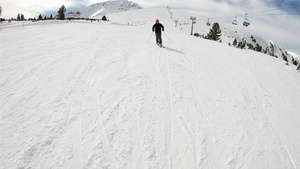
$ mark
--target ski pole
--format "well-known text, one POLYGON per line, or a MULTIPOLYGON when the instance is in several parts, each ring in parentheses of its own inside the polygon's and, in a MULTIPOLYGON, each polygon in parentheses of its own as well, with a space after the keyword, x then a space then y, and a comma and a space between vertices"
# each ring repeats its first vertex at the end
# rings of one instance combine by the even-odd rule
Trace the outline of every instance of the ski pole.
POLYGON ((149 41, 152 36, 153 32, 152 32, 147 42, 147 45, 149 41))
POLYGON ((167 38, 170 40, 170 39, 166 33, 164 32, 166 31, 163 31, 167 38))

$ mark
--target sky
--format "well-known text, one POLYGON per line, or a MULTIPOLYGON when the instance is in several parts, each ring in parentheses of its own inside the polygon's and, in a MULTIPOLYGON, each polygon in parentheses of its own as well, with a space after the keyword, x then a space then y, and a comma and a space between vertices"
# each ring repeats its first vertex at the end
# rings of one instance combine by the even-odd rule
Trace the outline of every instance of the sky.
MULTIPOLYGON (((132 0, 145 8, 156 8, 169 6, 172 8, 180 9, 193 12, 209 18, 214 18, 222 22, 231 23, 236 16, 240 25, 240 27, 245 17, 245 13, 248 13, 247 17, 252 24, 247 28, 260 35, 265 39, 272 40, 281 47, 283 47, 287 50, 300 54, 300 0, 222 0, 162 0, 132 0)), ((15 17, 20 13, 24 14, 25 18, 37 18, 39 14, 46 15, 50 15, 51 12, 55 16, 59 8, 64 4, 67 10, 67 11, 72 9, 81 8, 96 3, 106 1, 104 0, 0 0, 0 4, 2 8, 2 18, 8 18, 15 17)))

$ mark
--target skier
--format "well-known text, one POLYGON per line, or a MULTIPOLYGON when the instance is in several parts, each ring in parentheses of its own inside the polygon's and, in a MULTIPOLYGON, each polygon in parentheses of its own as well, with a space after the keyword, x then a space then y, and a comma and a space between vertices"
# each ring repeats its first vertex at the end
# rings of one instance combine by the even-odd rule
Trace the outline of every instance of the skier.
POLYGON ((156 38, 156 42, 158 46, 162 47, 162 42, 161 31, 164 31, 164 27, 160 22, 159 24, 159 19, 157 19, 155 24, 153 25, 152 29, 153 33, 155 30, 156 38))

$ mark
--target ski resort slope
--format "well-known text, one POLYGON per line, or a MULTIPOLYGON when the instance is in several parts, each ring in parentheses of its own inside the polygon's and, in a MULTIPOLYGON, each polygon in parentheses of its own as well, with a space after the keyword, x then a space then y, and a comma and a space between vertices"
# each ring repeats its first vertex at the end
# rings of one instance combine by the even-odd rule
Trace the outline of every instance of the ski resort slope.
POLYGON ((166 9, 137 11, 140 20, 135 19, 132 11, 123 13, 129 23, 113 20, 118 14, 111 16, 111 22, 45 22, 45 24, 17 29, 4 29, 0 34, 1 43, 0 106, 1 113, 0 130, 0 165, 2 169, 19 168, 60 168, 77 169, 85 168, 134 169, 151 168, 160 169, 223 168, 276 169, 286 168, 293 169, 300 168, 300 103, 300 75, 293 66, 287 66, 282 60, 252 51, 237 49, 224 44, 193 37, 174 27, 166 9), (163 42, 165 48, 156 47, 154 34, 151 35, 151 28, 157 16, 164 25, 163 42))

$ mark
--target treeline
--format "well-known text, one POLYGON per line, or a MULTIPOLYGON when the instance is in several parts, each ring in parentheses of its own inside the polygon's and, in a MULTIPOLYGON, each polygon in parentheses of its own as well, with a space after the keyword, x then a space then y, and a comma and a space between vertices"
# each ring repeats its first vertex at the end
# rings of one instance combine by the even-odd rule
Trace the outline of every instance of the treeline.
MULTIPOLYGON (((29 20, 45 20, 58 19, 63 20, 67 19, 72 20, 87 20, 96 21, 96 19, 82 18, 66 18, 65 15, 66 11, 66 7, 63 5, 62 5, 57 12, 57 13, 54 17, 52 14, 49 16, 42 16, 42 14, 39 15, 38 18, 32 18, 26 19, 24 15, 21 13, 17 14, 17 17, 15 18, 11 18, 10 20, 22 21, 29 20)), ((102 19, 103 21, 107 21, 108 20, 105 15, 104 17, 103 15, 102 19)), ((1 19, 4 21, 5 21, 5 19, 1 19)), ((98 18, 97 20, 99 20, 98 18)))
POLYGON ((44 17, 40 14, 37 19, 35 18, 28 18, 27 20, 23 14, 18 14, 16 18, 11 18, 10 20, 22 21, 29 20, 45 20, 54 19, 53 15, 52 14, 48 17, 45 15, 44 17))
MULTIPOLYGON (((85 18, 79 18, 73 17, 69 17, 65 19, 72 20, 85 20, 94 21, 98 21, 101 19, 97 19, 85 18)), ((109 20, 105 17, 107 16, 103 16, 101 20, 106 21, 107 21, 109 20)))
MULTIPOLYGON (((258 52, 278 58, 282 57, 281 58, 288 63, 288 53, 275 45, 274 43, 270 41, 269 45, 264 49, 263 48, 260 44, 258 44, 255 38, 251 35, 251 39, 252 43, 247 43, 247 42, 244 38, 240 41, 239 41, 235 38, 232 44, 230 43, 227 45, 242 49, 248 49, 253 50, 257 52, 258 52)), ((222 34, 220 27, 218 23, 214 23, 212 27, 209 32, 204 38, 207 39, 215 41, 220 41, 218 42, 222 43, 222 39, 221 38, 222 34)), ((292 57, 291 63, 297 66, 298 64, 298 69, 300 69, 300 65, 299 61, 298 61, 293 58, 292 57)))
MULTIPOLYGON (((230 43, 227 45, 232 46, 233 46, 237 48, 244 49, 248 49, 252 50, 269 55, 273 57, 280 58, 280 57, 285 61, 288 63, 288 55, 287 51, 283 51, 281 48, 277 47, 271 42, 269 44, 264 50, 263 47, 257 43, 256 43, 256 39, 252 36, 251 37, 251 41, 257 44, 254 47, 251 43, 247 43, 247 42, 244 38, 240 41, 238 42, 236 38, 234 40, 232 44, 230 43), (277 49, 277 53, 276 51, 277 49)), ((299 63, 298 61, 293 58, 292 59, 291 63, 297 66, 299 63)))
MULTIPOLYGON (((8 20, 26 21, 24 20, 41 20, 56 19, 65 19, 65 15, 66 9, 64 5, 62 5, 61 8, 60 7, 57 13, 59 13, 55 16, 52 15, 52 13, 49 17, 45 15, 46 16, 42 16, 42 14, 39 15, 37 19, 35 17, 33 18, 26 19, 24 15, 25 14, 19 13, 18 13, 16 18, 12 18, 8 20)), ((1 20, 5 21, 5 19, 1 18, 1 20)))
POLYGON ((16 18, 12 18, 9 20, 23 21, 28 20, 44 20, 55 19, 52 14, 48 17, 45 15, 46 16, 42 16, 42 14, 39 15, 37 19, 35 18, 30 18, 26 19, 24 15, 19 13, 16 18))
MULTIPOLYGON (((268 53, 264 51, 266 50, 263 50, 262 46, 255 42, 257 41, 252 37, 254 36, 251 36, 252 41, 257 44, 254 47, 253 44, 249 43, 247 43, 247 42, 244 38, 240 41, 238 42, 236 38, 234 40, 232 44, 234 47, 242 49, 248 49, 253 50, 259 52, 268 53)), ((229 46, 231 46, 231 43, 229 43, 229 46)))

